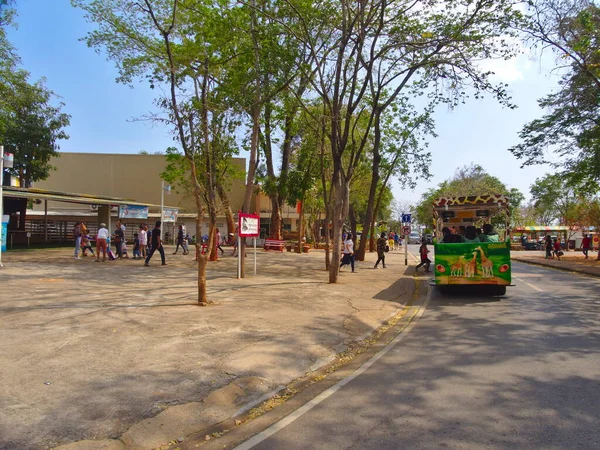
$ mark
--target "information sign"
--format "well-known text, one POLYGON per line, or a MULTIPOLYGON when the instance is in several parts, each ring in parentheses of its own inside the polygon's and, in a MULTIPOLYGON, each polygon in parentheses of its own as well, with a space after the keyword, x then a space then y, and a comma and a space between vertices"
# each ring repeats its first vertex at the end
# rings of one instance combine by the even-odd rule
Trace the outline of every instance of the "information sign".
POLYGON ((163 215, 162 222, 165 223, 175 223, 177 220, 178 213, 178 209, 176 208, 164 208, 163 211, 163 215))
POLYGON ((239 236, 244 237, 258 237, 260 233, 260 219, 259 215, 253 214, 249 214, 239 213, 239 236))
POLYGON ((119 218, 128 219, 148 219, 148 212, 149 208, 145 206, 129 205, 119 205, 119 218))
POLYGON ((402 216, 401 218, 403 223, 411 223, 411 214, 402 214, 402 216))

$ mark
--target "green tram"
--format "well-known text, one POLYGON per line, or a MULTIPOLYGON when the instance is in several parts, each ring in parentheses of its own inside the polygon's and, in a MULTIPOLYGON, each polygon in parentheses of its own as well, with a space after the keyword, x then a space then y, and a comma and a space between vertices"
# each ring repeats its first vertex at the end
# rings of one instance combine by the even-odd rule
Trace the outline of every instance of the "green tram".
POLYGON ((503 231, 507 234, 509 219, 508 199, 505 195, 494 194, 473 196, 437 198, 432 205, 436 231, 434 271, 436 285, 446 292, 453 287, 470 285, 477 286, 493 295, 505 295, 507 286, 511 285, 510 241, 503 236, 482 234, 477 237, 482 242, 470 242, 456 232, 470 226, 487 229, 493 217, 503 216, 507 225, 503 231), (444 239, 443 228, 448 227, 454 233, 444 239), (444 243, 444 241, 458 241, 453 243, 444 243))

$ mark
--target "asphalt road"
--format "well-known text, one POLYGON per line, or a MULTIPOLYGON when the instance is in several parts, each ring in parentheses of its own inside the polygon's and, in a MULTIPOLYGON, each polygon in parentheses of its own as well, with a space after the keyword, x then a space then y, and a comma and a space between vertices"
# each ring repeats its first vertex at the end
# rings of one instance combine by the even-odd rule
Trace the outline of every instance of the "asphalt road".
POLYGON ((360 375, 301 415, 287 417, 288 424, 268 437, 263 433, 236 448, 280 449, 600 449, 600 280, 515 262, 513 266, 513 279, 517 286, 509 289, 505 298, 495 298, 461 295, 446 298, 434 289, 428 307, 411 331, 360 375))

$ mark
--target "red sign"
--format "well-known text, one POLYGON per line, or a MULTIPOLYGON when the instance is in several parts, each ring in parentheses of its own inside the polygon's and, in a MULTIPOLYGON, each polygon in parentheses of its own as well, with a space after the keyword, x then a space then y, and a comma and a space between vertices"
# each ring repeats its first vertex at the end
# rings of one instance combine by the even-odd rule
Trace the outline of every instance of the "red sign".
POLYGON ((260 231, 260 217, 256 214, 252 214, 238 213, 238 218, 239 222, 238 224, 239 236, 244 237, 259 237, 260 231))
POLYGON ((411 227, 409 226, 404 226, 403 229, 403 235, 409 235, 411 232, 411 227))

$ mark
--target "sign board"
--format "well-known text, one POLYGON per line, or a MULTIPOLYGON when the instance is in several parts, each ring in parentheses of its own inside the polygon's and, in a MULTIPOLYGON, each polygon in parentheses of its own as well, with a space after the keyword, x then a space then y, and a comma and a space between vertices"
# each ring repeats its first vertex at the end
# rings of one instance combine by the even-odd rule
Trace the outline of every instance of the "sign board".
POLYGON ((401 221, 404 223, 411 223, 411 214, 402 214, 401 221))
POLYGON ((165 208, 164 207, 163 212, 162 222, 165 223, 169 222, 170 223, 175 223, 177 220, 178 212, 178 208, 165 208))
POLYGON ((253 214, 249 214, 239 213, 239 236, 244 237, 258 237, 260 233, 260 219, 259 215, 253 214))
POLYGON ((129 205, 119 205, 119 218, 126 219, 148 219, 148 212, 149 208, 145 206, 129 205))
POLYGON ((4 168, 13 168, 14 166, 14 155, 10 153, 4 153, 4 168))
POLYGON ((411 232, 411 227, 409 226, 403 226, 403 235, 409 235, 411 232))
POLYGON ((9 216, 4 214, 1 218, 0 225, 0 245, 2 253, 7 251, 7 244, 8 226, 9 216))

